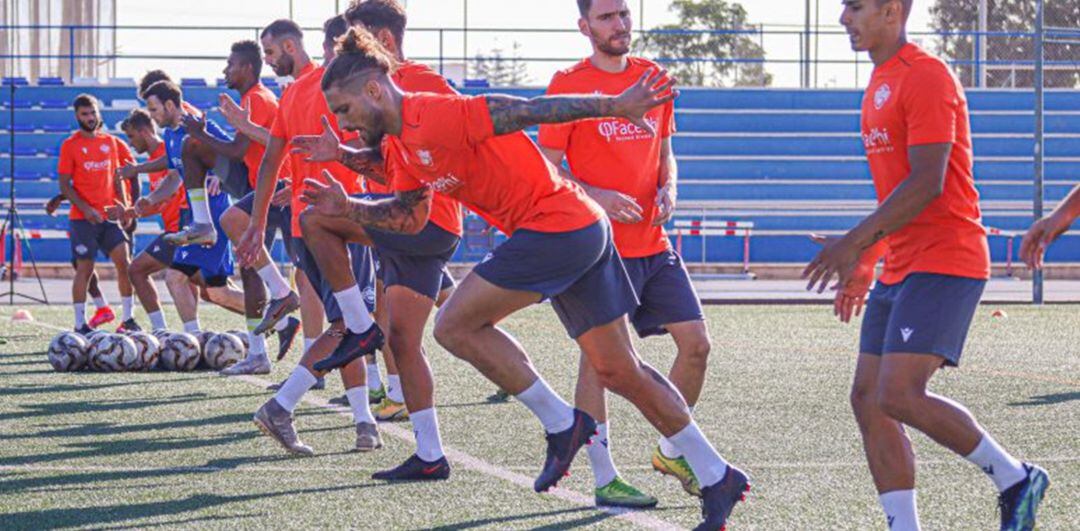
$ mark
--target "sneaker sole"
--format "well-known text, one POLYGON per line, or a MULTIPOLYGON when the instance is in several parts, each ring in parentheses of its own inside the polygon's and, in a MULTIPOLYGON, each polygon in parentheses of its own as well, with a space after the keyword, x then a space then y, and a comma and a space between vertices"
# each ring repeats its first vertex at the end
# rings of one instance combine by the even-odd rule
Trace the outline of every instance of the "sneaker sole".
POLYGON ((383 445, 380 440, 376 446, 372 447, 367 447, 355 446, 348 451, 355 453, 366 453, 381 449, 383 445))
POLYGON ((653 508, 658 505, 658 500, 647 502, 623 502, 607 500, 603 500, 598 498, 595 501, 596 505, 600 507, 610 507, 636 509, 644 509, 653 508))
POLYGON ((408 413, 406 409, 403 409, 393 414, 388 416, 375 415, 376 421, 383 422, 397 422, 404 421, 408 420, 408 413))
POLYGON ((314 455, 289 447, 286 443, 280 439, 278 435, 266 425, 262 420, 255 416, 254 422, 261 432, 268 436, 276 442, 289 453, 293 455, 297 455, 306 457, 314 455))

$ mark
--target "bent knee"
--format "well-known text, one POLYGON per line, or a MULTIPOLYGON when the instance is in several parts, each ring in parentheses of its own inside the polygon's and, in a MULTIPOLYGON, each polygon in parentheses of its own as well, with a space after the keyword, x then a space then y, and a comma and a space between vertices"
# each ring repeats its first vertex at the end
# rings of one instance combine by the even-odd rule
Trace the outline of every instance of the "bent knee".
POLYGON ((915 415, 919 405, 919 399, 922 394, 920 391, 903 388, 903 387, 896 386, 880 389, 876 397, 876 406, 885 414, 894 419, 902 421, 915 415))

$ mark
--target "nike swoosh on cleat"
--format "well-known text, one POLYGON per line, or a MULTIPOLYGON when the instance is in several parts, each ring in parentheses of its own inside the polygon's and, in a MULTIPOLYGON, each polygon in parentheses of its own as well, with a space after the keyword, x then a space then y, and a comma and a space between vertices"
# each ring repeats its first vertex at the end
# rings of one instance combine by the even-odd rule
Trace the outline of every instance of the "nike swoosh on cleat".
POLYGON ((441 469, 441 464, 437 464, 437 465, 431 467, 425 468, 422 469, 422 473, 425 475, 431 475, 435 473, 441 469))

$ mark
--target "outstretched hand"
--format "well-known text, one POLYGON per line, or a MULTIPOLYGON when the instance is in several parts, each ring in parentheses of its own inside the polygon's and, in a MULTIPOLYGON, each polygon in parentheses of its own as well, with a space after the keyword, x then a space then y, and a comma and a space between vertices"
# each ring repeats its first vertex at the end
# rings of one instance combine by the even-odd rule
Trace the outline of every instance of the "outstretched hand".
POLYGON ((338 160, 338 150, 341 143, 340 139, 334 131, 329 119, 324 114, 321 118, 324 132, 320 135, 303 135, 294 137, 291 142, 293 147, 292 152, 296 154, 306 155, 306 162, 329 162, 338 160))
POLYGON ((318 214, 330 217, 343 217, 349 213, 349 198, 341 184, 333 179, 329 171, 323 170, 324 177, 328 184, 312 179, 305 180, 305 185, 301 200, 310 206, 311 210, 318 214))
POLYGON ((668 76, 667 71, 654 68, 649 68, 638 81, 615 98, 615 115, 624 118, 646 131, 654 137, 657 133, 654 126, 645 120, 645 114, 653 108, 672 101, 680 94, 674 87, 676 79, 668 76))
POLYGON ((1046 249, 1062 234, 1069 229, 1070 224, 1059 215, 1055 214, 1042 218, 1034 223, 1025 234, 1021 242, 1020 255, 1023 262, 1031 269, 1042 269, 1046 249))

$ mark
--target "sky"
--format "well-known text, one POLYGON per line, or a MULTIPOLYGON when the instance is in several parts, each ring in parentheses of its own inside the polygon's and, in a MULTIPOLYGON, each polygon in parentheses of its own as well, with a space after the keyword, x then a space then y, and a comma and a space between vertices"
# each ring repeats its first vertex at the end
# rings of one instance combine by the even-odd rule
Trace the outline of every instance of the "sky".
MULTIPOLYGON (((591 53, 587 40, 578 34, 520 30, 576 29, 578 14, 574 0, 403 0, 408 10, 410 31, 405 46, 407 55, 434 64, 439 56, 440 38, 444 57, 454 57, 443 64, 449 77, 459 76, 450 64, 497 47, 508 50, 519 42, 521 57, 549 60, 528 62, 529 85, 544 85, 555 71, 591 53), (468 27, 498 30, 468 33, 468 41, 463 40, 464 6, 468 5, 468 27)), ((118 31, 117 41, 120 54, 194 56, 208 59, 143 60, 133 59, 119 61, 117 74, 122 77, 138 77, 147 69, 162 67, 181 77, 218 78, 224 65, 222 58, 234 40, 258 37, 255 29, 278 17, 290 17, 290 0, 185 0, 181 2, 148 2, 144 0, 117 0, 118 25, 161 25, 168 29, 118 31), (182 26, 205 27, 233 26, 251 28, 246 30, 181 30, 182 26)), ((856 59, 844 35, 822 35, 817 45, 819 58, 829 61, 841 61, 849 64, 820 64, 815 74, 818 87, 860 87, 868 78, 870 67, 865 55, 858 66, 850 62, 856 59)), ((806 14, 803 0, 743 0, 750 22, 781 32, 798 32, 802 27, 806 14)), ((774 86, 799 86, 799 36, 775 32, 762 41, 770 62, 766 67, 774 77, 774 86)), ((293 0, 291 16, 305 27, 320 27, 324 19, 347 5, 348 0, 293 0)), ((637 28, 644 28, 674 22, 667 0, 629 0, 637 28)), ((837 21, 841 8, 840 0, 811 0, 811 11, 824 30, 840 31, 837 21)), ((918 1, 908 27, 911 32, 926 31, 930 19, 926 1, 918 1)), ((310 31, 306 39, 309 50, 320 51, 321 32, 310 31)))

